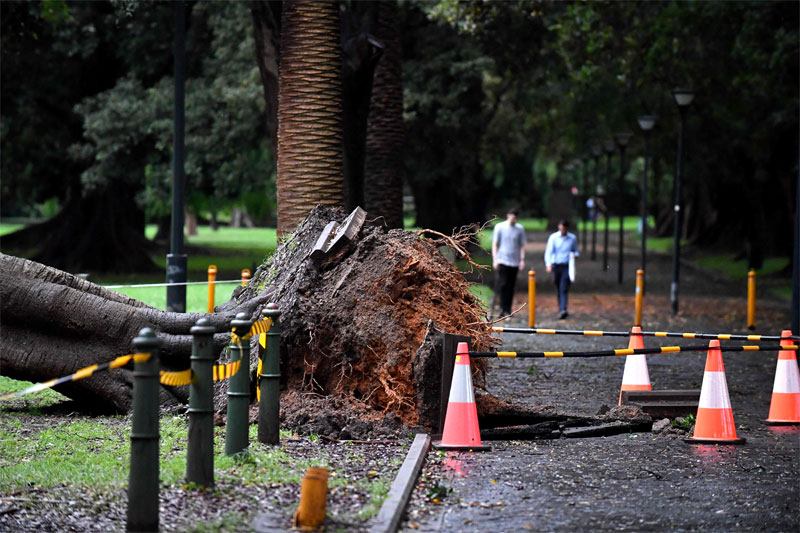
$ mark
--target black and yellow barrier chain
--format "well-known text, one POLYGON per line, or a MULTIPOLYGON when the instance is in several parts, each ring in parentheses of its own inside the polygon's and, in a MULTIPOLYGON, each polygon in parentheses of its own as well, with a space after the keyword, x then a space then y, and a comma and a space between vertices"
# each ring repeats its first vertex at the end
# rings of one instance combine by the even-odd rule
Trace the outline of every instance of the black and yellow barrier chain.
MULTIPOLYGON (((190 368, 185 370, 173 372, 160 371, 160 384, 170 386, 183 386, 191 383, 194 376, 190 368)), ((214 365, 212 368, 213 381, 219 381, 228 379, 237 373, 241 365, 241 361, 235 361, 237 362, 214 365)))
POLYGON ((98 372, 120 368, 132 361, 139 362, 146 362, 150 357, 150 353, 138 353, 136 354, 130 354, 118 357, 108 362, 88 366, 66 376, 54 379, 34 385, 23 390, 1 396, 0 401, 3 401, 20 397, 47 389, 72 381, 83 379, 89 377, 98 372))
MULTIPOLYGON (((641 336, 664 337, 671 337, 697 339, 738 340, 745 341, 779 341, 786 338, 796 340, 800 340, 800 335, 794 335, 787 337, 782 337, 778 335, 740 334, 721 334, 699 333, 665 332, 661 331, 642 331, 641 336)), ((573 335, 596 336, 608 336, 629 337, 633 333, 624 331, 578 330, 565 330, 536 328, 493 327, 491 331, 505 333, 540 334, 573 335)))
POLYGON ((258 321, 253 324, 250 329, 246 334, 241 337, 232 331, 231 334, 231 338, 232 342, 236 343, 241 342, 241 340, 249 339, 252 336, 256 335, 260 335, 269 331, 271 325, 271 321, 269 318, 265 318, 258 321))
MULTIPOLYGON (((139 362, 144 362, 149 359, 150 354, 131 354, 118 357, 109 362, 96 364, 80 369, 69 375, 33 385, 23 390, 0 396, 0 401, 4 401, 17 398, 51 388, 69 382, 87 378, 101 371, 112 370, 123 367, 132 361, 139 362)), ((190 384, 193 376, 190 368, 185 370, 174 372, 160 371, 160 384, 168 386, 181 386, 190 384)), ((218 381, 228 379, 238 371, 241 365, 241 360, 236 362, 217 365, 213 366, 213 380, 218 381)))
MULTIPOLYGON (((469 357, 486 358, 568 358, 591 357, 624 356, 639 354, 658 354, 709 350, 709 346, 705 345, 698 346, 675 346, 629 349, 619 349, 595 351, 567 352, 556 351, 530 352, 501 351, 493 352, 469 352, 469 357)), ((742 346, 729 346, 717 348, 724 352, 763 351, 798 350, 798 345, 786 346, 770 346, 744 345, 742 346)))

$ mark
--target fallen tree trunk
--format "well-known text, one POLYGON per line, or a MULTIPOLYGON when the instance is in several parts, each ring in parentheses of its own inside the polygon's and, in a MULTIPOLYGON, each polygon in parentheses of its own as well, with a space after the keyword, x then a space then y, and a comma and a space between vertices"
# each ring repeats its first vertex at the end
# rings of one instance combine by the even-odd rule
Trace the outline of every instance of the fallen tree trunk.
MULTIPOLYGON (((166 369, 183 369, 188 367, 191 345, 189 330, 202 315, 162 312, 136 300, 48 266, 0 253, 0 317, 2 328, 0 339, 0 374, 16 379, 38 382, 65 375, 92 364, 106 362, 120 355, 132 353, 132 340, 142 328, 149 327, 156 331, 163 342, 161 353, 162 366, 166 369)), ((56 389, 67 396, 94 408, 122 413, 130 408, 132 380, 131 370, 122 370, 100 373, 86 379, 63 384, 56 389)), ((230 320, 239 312, 250 312, 262 302, 257 298, 227 312, 208 316, 219 332, 227 331, 230 320)), ((189 389, 163 387, 161 393, 162 405, 173 405, 186 401, 189 389)), ((222 333, 215 336, 215 345, 221 350, 230 336, 222 333)))
MULTIPOLYGON (((191 347, 190 329, 201 316, 208 316, 219 332, 214 339, 220 353, 228 340, 229 321, 239 312, 257 320, 268 302, 275 301, 282 313, 281 361, 283 418, 286 424, 298 427, 323 419, 329 434, 341 435, 341 430, 361 420, 413 425, 419 423, 419 387, 431 387, 432 380, 414 380, 414 366, 423 367, 434 352, 420 350, 430 323, 439 330, 473 337, 476 349, 487 349, 493 342, 485 322, 484 311, 461 274, 438 251, 439 242, 423 239, 416 233, 365 225, 356 229, 319 260, 311 257, 320 233, 330 222, 345 223, 346 214, 342 210, 317 207, 289 238, 283 241, 272 258, 258 268, 248 286, 237 289, 230 301, 218 307, 214 315, 166 313, 56 269, 0 253, 0 308, 3 332, 0 342, 0 374, 37 383, 133 352, 131 341, 144 326, 155 330, 163 342, 161 361, 165 369, 187 369, 191 347)), ((125 412, 131 405, 131 371, 119 369, 62 385, 56 390, 84 404, 125 412)), ((161 387, 162 405, 176 405, 186 401, 188 388, 161 387)), ((226 382, 217 383, 218 409, 224 411, 226 382)), ((478 387, 486 364, 482 361, 473 363, 478 387)), ((251 342, 251 371, 256 365, 255 341, 251 342)))

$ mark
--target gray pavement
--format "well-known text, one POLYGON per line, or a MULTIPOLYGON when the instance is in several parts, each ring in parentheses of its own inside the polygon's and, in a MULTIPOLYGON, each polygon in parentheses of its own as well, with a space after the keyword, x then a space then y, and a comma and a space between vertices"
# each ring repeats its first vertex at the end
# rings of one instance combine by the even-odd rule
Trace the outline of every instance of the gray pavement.
MULTIPOLYGON (((800 532, 800 427, 770 428, 763 421, 768 412, 777 357, 775 352, 724 353, 725 369, 738 435, 748 440, 744 446, 692 445, 671 433, 635 433, 600 438, 494 442, 491 453, 452 452, 432 454, 411 503, 401 531, 672 531, 691 530, 800 532)), ((597 359, 491 360, 486 390, 507 401, 555 406, 559 412, 592 416, 602 407, 616 405, 625 360, 610 357, 597 359)), ((669 313, 668 290, 672 267, 668 256, 651 257, 644 320, 645 329, 723 333, 745 333, 745 282, 729 282, 699 269, 683 268, 681 311, 675 318, 669 313)), ((555 290, 540 276, 537 326, 576 329, 630 330, 633 313, 633 267, 626 286, 618 287, 614 268, 604 273, 597 262, 579 262, 578 281, 571 292, 570 317, 562 322, 556 318, 555 290)), ((653 389, 699 389, 703 378, 705 352, 647 356, 653 389)), ((586 350, 628 346, 624 338, 502 334, 503 350, 586 350)), ((789 302, 759 299, 758 333, 774 334, 789 326, 789 302)), ((700 344, 690 340, 645 338, 645 346, 700 344)), ((538 250, 531 250, 529 265, 543 272, 538 250)), ((635 246, 631 245, 628 266, 636 263, 635 246)), ((526 325, 526 317, 515 317, 511 325, 526 325)), ((535 243, 544 239, 544 234, 530 236, 535 243)))

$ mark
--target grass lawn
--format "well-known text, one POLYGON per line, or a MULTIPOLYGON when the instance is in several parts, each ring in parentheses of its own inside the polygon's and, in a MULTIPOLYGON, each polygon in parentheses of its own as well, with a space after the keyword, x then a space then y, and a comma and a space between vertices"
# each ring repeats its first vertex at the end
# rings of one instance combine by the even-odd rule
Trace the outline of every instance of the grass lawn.
MULTIPOLYGON (((700 266, 718 271, 733 279, 746 279, 749 271, 746 257, 735 261, 733 255, 727 254, 702 257, 696 260, 700 266)), ((788 258, 769 258, 764 261, 763 267, 755 270, 757 275, 768 275, 779 271, 787 267, 789 260, 788 258)))

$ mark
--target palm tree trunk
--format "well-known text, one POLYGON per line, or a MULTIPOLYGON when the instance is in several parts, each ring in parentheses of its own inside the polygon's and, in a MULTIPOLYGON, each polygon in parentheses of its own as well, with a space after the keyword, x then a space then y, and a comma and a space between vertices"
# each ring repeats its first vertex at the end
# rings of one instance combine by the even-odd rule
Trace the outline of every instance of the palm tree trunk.
POLYGON ((284 6, 282 17, 281 54, 279 87, 277 175, 278 221, 278 234, 282 235, 293 231, 315 204, 341 206, 343 201, 341 90, 341 66, 339 4, 332 1, 288 0, 284 6))
POLYGON ((403 228, 402 195, 403 146, 404 142, 402 78, 402 56, 397 3, 393 0, 380 2, 378 10, 377 37, 384 45, 384 53, 376 68, 371 99, 367 130, 367 144, 365 170, 365 209, 372 216, 383 216, 386 223, 390 228, 403 228))

